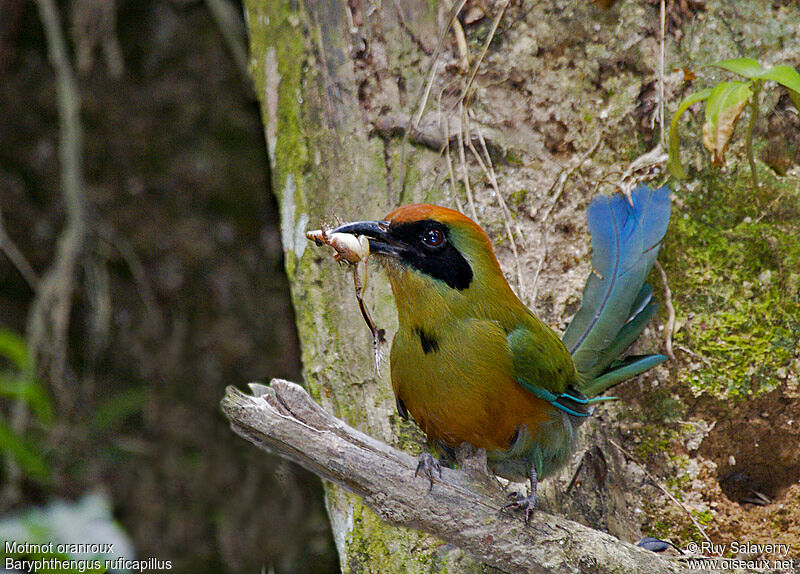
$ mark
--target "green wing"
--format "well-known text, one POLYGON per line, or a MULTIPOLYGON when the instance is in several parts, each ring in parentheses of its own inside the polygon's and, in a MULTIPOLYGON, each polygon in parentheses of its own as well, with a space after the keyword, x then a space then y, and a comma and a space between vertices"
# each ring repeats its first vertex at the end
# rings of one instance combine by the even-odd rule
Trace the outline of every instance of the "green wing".
POLYGON ((514 370, 517 382, 530 393, 566 413, 578 417, 588 417, 592 411, 591 404, 601 399, 589 399, 578 388, 579 377, 569 352, 555 333, 534 316, 531 324, 514 329, 508 335, 508 342, 513 361, 514 370))
POLYGON ((577 374, 569 353, 555 332, 538 319, 532 316, 533 320, 512 330, 508 335, 509 348, 512 355, 515 375, 520 384, 528 390, 537 394, 537 389, 543 389, 556 395, 565 392, 569 386, 577 383, 577 374))

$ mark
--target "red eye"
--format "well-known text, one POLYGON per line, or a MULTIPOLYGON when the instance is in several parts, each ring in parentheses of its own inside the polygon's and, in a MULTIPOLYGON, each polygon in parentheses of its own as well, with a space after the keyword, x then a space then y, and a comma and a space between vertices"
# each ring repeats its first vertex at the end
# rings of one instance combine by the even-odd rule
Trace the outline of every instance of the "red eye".
POLYGON ((443 243, 444 239, 444 235, 441 230, 435 229, 427 229, 423 235, 422 240, 427 246, 434 247, 438 247, 443 243))

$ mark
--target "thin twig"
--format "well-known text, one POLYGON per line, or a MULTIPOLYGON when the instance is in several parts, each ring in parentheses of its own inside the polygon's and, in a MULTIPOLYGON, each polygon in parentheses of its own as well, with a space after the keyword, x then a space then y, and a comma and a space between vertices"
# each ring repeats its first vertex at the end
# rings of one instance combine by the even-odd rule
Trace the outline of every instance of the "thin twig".
POLYGON ((522 229, 517 220, 513 218, 509 209, 503 197, 499 192, 499 187, 497 183, 496 173, 494 169, 492 160, 488 148, 486 140, 480 127, 476 127, 475 131, 477 134, 489 171, 491 180, 494 187, 498 194, 498 200, 506 218, 514 223, 515 230, 519 239, 520 245, 524 250, 526 241, 522 229))
POLYGON ((517 277, 517 292, 519 297, 523 298, 523 285, 522 274, 518 251, 510 224, 510 214, 501 195, 493 169, 491 165, 487 166, 474 146, 470 138, 466 138, 468 143, 469 148, 488 180, 498 198, 503 216, 504 225, 514 258, 517 277))
POLYGON ((245 23, 235 6, 227 0, 206 0, 207 7, 220 32, 237 69, 245 84, 252 89, 252 79, 249 72, 248 61, 247 35, 245 23))
POLYGON ((665 0, 661 0, 660 5, 660 42, 659 65, 659 100, 658 111, 660 135, 659 140, 662 147, 666 148, 666 143, 664 125, 664 117, 665 113, 664 100, 664 72, 665 50, 665 23, 666 17, 665 0))
MULTIPOLYGON (((450 115, 444 117, 444 126, 446 143, 444 147, 449 177, 449 182, 452 194, 458 210, 463 213, 463 208, 455 186, 455 178, 452 159, 450 151, 450 115)), ((442 117, 440 113, 440 120, 442 117)))
POLYGON ((603 138, 603 133, 600 132, 594 144, 569 168, 562 170, 558 178, 551 188, 552 199, 540 223, 543 232, 541 236, 543 244, 543 251, 538 263, 534 276, 533 283, 533 292, 531 298, 531 304, 535 305, 538 292, 538 283, 539 277, 548 253, 548 248, 546 228, 546 222, 550 217, 557 203, 564 191, 566 183, 569 179, 598 148, 603 138))
MULTIPOLYGON (((67 223, 57 243, 55 260, 42 279, 37 282, 36 296, 32 304, 28 322, 27 337, 31 356, 37 367, 47 371, 61 406, 69 406, 74 396, 64 385, 67 344, 67 331, 77 268, 87 236, 87 219, 82 177, 82 133, 80 123, 80 103, 76 78, 71 66, 55 0, 37 0, 38 9, 45 33, 49 58, 56 72, 56 90, 60 129, 59 152, 61 191, 64 199, 67 223)), ((12 430, 22 436, 30 418, 30 413, 25 401, 17 401, 12 412, 12 430)), ((22 476, 15 462, 8 457, 6 464, 9 476, 2 496, 15 496, 22 476)))
POLYGON ((459 157, 462 170, 462 174, 468 201, 470 208, 472 219, 477 222, 477 216, 470 184, 469 175, 466 162, 466 158, 464 142, 464 138, 465 112, 463 106, 463 102, 459 102, 459 110, 461 125, 457 133, 459 157))
MULTIPOLYGON (((688 509, 667 490, 641 463, 640 466, 645 475, 677 506, 685 512, 700 533, 706 541, 711 542, 711 540, 703 528, 688 509)), ((608 439, 611 444, 626 456, 632 460, 636 461, 637 459, 628 451, 611 439, 608 439)))
POLYGON ((665 20, 666 16, 665 5, 665 0, 660 1, 660 23, 659 56, 658 87, 659 91, 658 104, 654 119, 659 125, 659 140, 657 145, 652 149, 631 162, 620 178, 616 185, 629 201, 632 206, 633 202, 631 195, 632 187, 627 180, 632 176, 634 172, 654 167, 664 163, 668 160, 668 155, 663 152, 666 147, 664 120, 665 109, 664 102, 664 71, 665 49, 665 20))
POLYGON ((790 188, 786 188, 779 193, 761 212, 753 221, 753 225, 760 223, 763 218, 773 209, 778 205, 782 203, 785 197, 789 192, 790 188))
POLYGON ((146 273, 145 269, 132 244, 124 237, 115 233, 109 226, 101 226, 98 230, 99 236, 109 244, 120 255, 130 271, 137 287, 137 291, 144 305, 148 320, 153 329, 157 332, 163 328, 163 320, 158 306, 156 297, 146 273))
POLYGON ((415 99, 415 106, 417 110, 414 116, 412 125, 416 127, 422 117, 435 75, 435 70, 437 61, 445 40, 447 33, 465 4, 467 0, 460 0, 458 4, 452 9, 445 27, 441 33, 436 48, 432 57, 427 78, 425 83, 415 99))
POLYGON ((488 36, 485 42, 481 53, 472 68, 472 70, 461 97, 462 101, 467 99, 473 82, 476 76, 478 70, 484 58, 493 39, 502 18, 511 0, 506 0, 500 9, 494 20, 488 36))
POLYGON ((656 259, 654 266, 659 273, 664 291, 664 304, 668 314, 668 318, 664 330, 665 351, 670 360, 675 360, 675 356, 673 350, 673 344, 672 339, 675 321, 675 311, 672 302, 671 293, 665 271, 656 259))
POLYGON ((687 347, 679 345, 677 349, 684 352, 697 358, 701 361, 708 367, 712 367, 712 364, 710 360, 704 356, 692 350, 687 347))
POLYGON ((33 291, 38 290, 39 281, 39 277, 24 255, 11 238, 6 231, 2 215, 2 211, 0 211, 0 249, 20 273, 33 291))
POLYGON ((401 145, 400 176, 400 193, 399 202, 403 203, 405 195, 406 159, 406 151, 408 139, 413 127, 415 130, 423 114, 435 75, 437 63, 448 32, 467 0, 459 0, 458 4, 455 5, 451 11, 446 25, 442 31, 431 59, 428 74, 426 80, 420 87, 414 100, 414 104, 413 108, 416 108, 416 113, 410 117, 401 145))
POLYGON ((80 98, 77 82, 69 58, 67 45, 61 26, 55 0, 37 0, 41 19, 44 26, 50 60, 56 72, 58 108, 61 132, 59 140, 59 159, 61 163, 61 181, 62 191, 65 195, 67 215, 81 223, 85 223, 87 213, 84 194, 82 173, 83 135, 80 123, 80 98))
POLYGON ((28 337, 31 353, 40 368, 49 372, 50 378, 62 406, 71 405, 75 397, 65 386, 67 332, 79 262, 84 255, 88 234, 88 214, 84 192, 82 167, 83 137, 80 121, 80 98, 76 79, 69 58, 67 45, 62 29, 55 0, 36 0, 45 32, 49 56, 56 73, 56 90, 60 128, 59 151, 61 187, 66 215, 66 225, 57 242, 55 260, 42 279, 29 316, 28 337))

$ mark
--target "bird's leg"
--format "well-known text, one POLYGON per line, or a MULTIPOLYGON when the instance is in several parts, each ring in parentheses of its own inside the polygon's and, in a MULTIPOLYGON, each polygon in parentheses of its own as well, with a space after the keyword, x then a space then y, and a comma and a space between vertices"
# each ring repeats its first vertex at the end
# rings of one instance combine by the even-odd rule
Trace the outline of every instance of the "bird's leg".
POLYGON ((415 472, 415 478, 421 473, 430 480, 429 493, 431 492, 434 482, 434 474, 437 474, 441 480, 442 472, 442 467, 441 462, 429 453, 425 452, 419 456, 417 468, 415 472))
POLYGON ((503 507, 503 511, 509 508, 521 509, 525 508, 525 524, 528 524, 538 504, 538 498, 536 493, 537 489, 537 474, 535 465, 531 465, 529 473, 530 478, 531 492, 529 496, 525 497, 516 492, 509 493, 509 499, 516 499, 503 507))

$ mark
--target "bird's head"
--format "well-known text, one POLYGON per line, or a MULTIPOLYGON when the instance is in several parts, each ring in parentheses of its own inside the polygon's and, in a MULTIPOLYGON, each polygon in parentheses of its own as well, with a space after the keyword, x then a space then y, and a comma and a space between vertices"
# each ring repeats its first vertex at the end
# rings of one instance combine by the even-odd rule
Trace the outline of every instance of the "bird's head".
POLYGON ((417 312, 421 305, 428 312, 437 307, 446 307, 448 312, 464 312, 487 315, 484 310, 521 304, 505 280, 487 235, 475 222, 459 212, 443 207, 423 204, 401 206, 379 221, 360 221, 343 225, 332 231, 367 236, 372 256, 378 256, 385 265, 402 319, 404 305, 411 304, 417 312))

